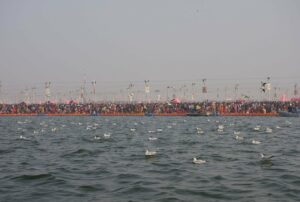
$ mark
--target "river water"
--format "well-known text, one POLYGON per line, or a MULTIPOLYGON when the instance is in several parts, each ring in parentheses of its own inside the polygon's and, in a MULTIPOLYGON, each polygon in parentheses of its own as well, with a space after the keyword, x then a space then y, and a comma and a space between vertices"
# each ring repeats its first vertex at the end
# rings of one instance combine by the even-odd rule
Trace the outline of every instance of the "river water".
POLYGON ((300 118, 250 117, 31 117, 0 117, 0 201, 143 201, 281 201, 300 201, 300 118), (146 150, 155 151, 156 155, 149 157, 144 155, 146 150), (193 157, 207 162, 200 164, 193 164, 193 157), (269 159, 262 159, 260 153, 274 156, 269 159))

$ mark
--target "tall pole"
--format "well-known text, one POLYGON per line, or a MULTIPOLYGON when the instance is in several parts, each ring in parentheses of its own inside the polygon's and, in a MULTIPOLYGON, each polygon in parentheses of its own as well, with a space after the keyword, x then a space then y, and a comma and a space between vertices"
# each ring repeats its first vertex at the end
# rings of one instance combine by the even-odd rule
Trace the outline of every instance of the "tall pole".
POLYGON ((36 94, 35 90, 36 92, 36 87, 33 87, 31 88, 32 92, 32 98, 31 101, 33 105, 36 101, 36 94))
MULTIPOLYGON (((294 86, 294 96, 295 98, 299 95, 298 94, 297 82, 294 86)), ((1 92, 1 91, 0 90, 0 92, 1 92)))
POLYGON ((166 88, 166 101, 169 101, 169 89, 172 87, 168 86, 166 88))
POLYGON ((268 101, 270 102, 271 101, 270 94, 271 88, 270 77, 267 77, 267 84, 266 88, 267 86, 268 96, 268 101))
POLYGON ((2 99, 2 82, 0 80, 0 103, 2 99))
POLYGON ((207 90, 206 83, 207 79, 205 77, 204 79, 202 79, 203 84, 202 91, 203 95, 204 93, 205 101, 207 101, 207 90))
POLYGON ((154 92, 157 94, 157 98, 156 96, 157 100, 156 98, 157 102, 160 102, 161 99, 160 90, 156 89, 154 92))
POLYGON ((128 97, 130 104, 133 100, 134 94, 132 90, 134 86, 132 83, 130 83, 128 89, 127 87, 128 93, 128 97))
POLYGON ((50 88, 51 82, 45 82, 45 100, 47 103, 50 99, 51 93, 50 88))
POLYGON ((238 92, 239 84, 235 84, 234 91, 235 93, 234 98, 236 102, 237 99, 237 94, 238 92))
POLYGON ((93 92, 93 101, 96 102, 96 81, 95 80, 91 82, 92 84, 93 90, 92 94, 93 92))
POLYGON ((197 83, 192 83, 192 93, 191 98, 193 102, 195 98, 195 94, 194 87, 196 84, 197 83))
POLYGON ((150 91, 150 87, 149 83, 150 81, 149 80, 145 80, 144 82, 145 84, 145 88, 144 86, 145 90, 145 95, 146 101, 150 102, 150 95, 149 97, 150 91))

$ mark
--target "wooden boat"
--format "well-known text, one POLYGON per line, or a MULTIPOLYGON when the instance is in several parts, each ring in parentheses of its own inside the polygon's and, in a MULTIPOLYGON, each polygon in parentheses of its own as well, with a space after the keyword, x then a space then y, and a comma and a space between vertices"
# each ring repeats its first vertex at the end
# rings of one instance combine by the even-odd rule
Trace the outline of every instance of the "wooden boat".
POLYGON ((283 111, 279 111, 279 116, 282 117, 300 117, 300 113, 298 112, 291 112, 283 111))
POLYGON ((18 114, 12 113, 14 114, 0 114, 0 117, 11 117, 26 116, 36 116, 38 115, 34 113, 26 114, 18 114))
POLYGON ((100 114, 98 115, 100 116, 144 116, 144 113, 102 113, 100 114))
POLYGON ((187 113, 183 112, 177 112, 173 113, 154 113, 153 116, 187 116, 187 113))
POLYGON ((279 116, 284 117, 300 117, 300 109, 295 107, 289 106, 287 111, 279 111, 279 116))
POLYGON ((214 112, 203 112, 199 113, 187 113, 187 116, 219 116, 219 114, 214 112))
POLYGON ((278 113, 274 112, 270 113, 221 113, 220 116, 243 116, 250 117, 248 116, 252 117, 259 116, 263 117, 261 116, 266 117, 271 117, 278 116, 278 113))

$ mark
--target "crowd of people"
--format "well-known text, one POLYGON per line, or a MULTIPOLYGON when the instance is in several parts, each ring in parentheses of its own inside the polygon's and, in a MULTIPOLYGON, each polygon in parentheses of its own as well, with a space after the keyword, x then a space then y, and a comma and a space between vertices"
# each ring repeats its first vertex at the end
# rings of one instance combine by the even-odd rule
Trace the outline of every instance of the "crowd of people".
POLYGON ((130 114, 144 113, 145 114, 159 114, 182 113, 207 114, 215 114, 215 115, 227 113, 275 113, 281 111, 290 111, 291 108, 300 108, 300 102, 263 102, 255 101, 243 102, 239 101, 233 102, 216 102, 210 101, 178 103, 165 102, 155 103, 113 103, 109 102, 103 103, 76 103, 72 101, 68 103, 54 103, 48 102, 40 104, 28 104, 24 102, 16 104, 0 104, 0 114, 73 114, 81 114, 94 115, 123 113, 130 114))

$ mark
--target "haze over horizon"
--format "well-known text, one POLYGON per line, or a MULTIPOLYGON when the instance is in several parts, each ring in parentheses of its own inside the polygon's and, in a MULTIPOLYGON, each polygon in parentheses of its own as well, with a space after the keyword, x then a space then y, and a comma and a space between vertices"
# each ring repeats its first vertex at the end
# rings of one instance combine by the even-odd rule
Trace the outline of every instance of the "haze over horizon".
POLYGON ((121 1, 84 1, 52 0, 45 1, 31 0, 26 1, 8 0, 1 0, 0 5, 0 79, 7 92, 10 88, 19 90, 26 86, 31 87, 37 85, 43 86, 43 82, 51 81, 65 87, 78 85, 85 77, 88 81, 96 80, 99 90, 110 90, 108 85, 98 85, 102 82, 112 82, 112 83, 149 80, 154 81, 170 82, 178 80, 199 81, 203 78, 222 79, 233 79, 232 83, 253 78, 256 82, 268 76, 281 80, 291 86, 299 81, 300 47, 300 1, 294 0, 271 0, 261 1, 257 0, 245 1, 233 0, 223 1, 219 0, 183 1, 172 0, 160 1, 141 1, 137 0, 121 1))

